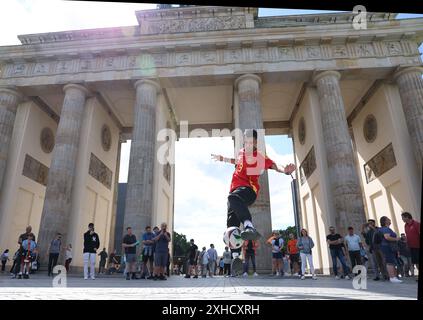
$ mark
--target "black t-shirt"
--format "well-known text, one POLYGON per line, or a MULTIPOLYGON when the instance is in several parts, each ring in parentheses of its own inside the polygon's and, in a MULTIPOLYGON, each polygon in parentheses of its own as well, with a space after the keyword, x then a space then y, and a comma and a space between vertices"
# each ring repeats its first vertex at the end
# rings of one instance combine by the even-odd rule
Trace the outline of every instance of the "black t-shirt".
POLYGON ((192 245, 191 245, 188 251, 189 251, 189 257, 190 259, 194 259, 196 255, 197 249, 198 251, 198 246, 194 244, 192 245))
MULTIPOLYGON (((134 234, 130 235, 128 235, 128 234, 124 236, 123 241, 124 244, 134 244, 137 240, 136 241, 136 237, 134 234)), ((126 247, 125 250, 125 254, 136 254, 136 248, 135 246, 133 247, 126 247)))
MULTIPOLYGON (((335 241, 343 237, 341 235, 336 233, 337 234, 331 234, 327 235, 327 240, 331 241, 335 241)), ((340 249, 345 246, 344 245, 343 243, 339 244, 335 244, 337 245, 330 244, 329 247, 331 249, 340 249)))
POLYGON ((253 246, 253 242, 252 240, 248 240, 247 248, 246 249, 246 253, 248 253, 253 254, 254 252, 253 246))
MULTIPOLYGON (((23 241, 28 239, 28 237, 29 233, 24 233, 23 235, 22 233, 19 237, 19 238, 23 243, 23 241)), ((33 241, 36 242, 36 238, 34 234, 33 241)))

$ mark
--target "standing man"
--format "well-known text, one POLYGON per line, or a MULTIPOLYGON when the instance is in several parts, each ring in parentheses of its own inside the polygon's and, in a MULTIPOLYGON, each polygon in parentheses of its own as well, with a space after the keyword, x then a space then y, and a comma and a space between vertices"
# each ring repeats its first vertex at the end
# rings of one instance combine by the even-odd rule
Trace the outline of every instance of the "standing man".
POLYGON ((336 279, 340 279, 338 272, 337 259, 339 259, 341 263, 343 270, 343 274, 348 281, 350 279, 349 274, 349 267, 348 267, 345 259, 343 239, 341 235, 335 232, 335 228, 331 225, 329 228, 330 233, 327 237, 327 243, 328 243, 332 259, 333 267, 333 271, 336 279))
POLYGON ((361 237, 356 234, 354 234, 354 230, 352 226, 348 227, 348 234, 345 238, 345 243, 347 247, 347 251, 348 250, 351 263, 351 268, 354 269, 355 265, 362 265, 361 253, 360 250, 364 248, 360 238, 361 237))
POLYGON ((188 259, 187 264, 188 262, 188 266, 185 278, 190 278, 190 277, 193 271, 194 275, 194 278, 198 278, 197 271, 196 273, 197 263, 197 256, 198 246, 194 243, 194 239, 191 239, 190 242, 190 246, 188 249, 187 256, 188 254, 188 259))
POLYGON ((373 237, 375 229, 370 226, 372 223, 373 227, 375 224, 375 220, 371 219, 368 219, 367 223, 363 224, 362 229, 362 234, 364 238, 365 242, 366 253, 371 265, 375 277, 378 276, 378 266, 373 253, 372 247, 373 237))
POLYGON ((243 277, 248 277, 249 261, 250 260, 251 260, 253 268, 253 272, 254 272, 253 276, 259 276, 256 272, 256 263, 255 259, 256 251, 259 246, 259 242, 254 240, 245 240, 243 244, 244 267, 244 269, 243 277))
MULTIPOLYGON (((252 221, 252 217, 248 207, 252 205, 256 200, 260 189, 259 180, 260 175, 267 169, 272 169, 288 175, 292 173, 295 169, 295 165, 291 164, 285 167, 280 167, 265 155, 258 152, 257 147, 257 131, 253 129, 249 129, 244 131, 244 147, 240 149, 237 159, 232 159, 226 158, 220 155, 216 155, 212 154, 212 158, 217 161, 227 162, 236 165, 232 179, 228 201, 227 227, 239 227, 242 222, 244 230, 241 234, 242 240, 256 240, 261 236, 254 227, 252 221)), ((240 253, 241 248, 230 251, 240 253)))
POLYGON ((231 273, 231 267, 232 257, 231 252, 230 252, 228 247, 226 245, 224 253, 223 254, 224 271, 223 273, 225 277, 229 277, 231 273))
POLYGON ((90 276, 92 280, 95 280, 95 268, 96 252, 100 245, 98 234, 94 230, 94 224, 91 222, 88 226, 89 230, 84 234, 84 247, 83 251, 84 269, 84 280, 88 280, 89 273, 88 268, 90 268, 90 276))
POLYGON ((130 272, 132 275, 132 279, 136 279, 135 269, 136 265, 136 246, 137 242, 136 237, 132 232, 132 228, 130 227, 126 227, 127 233, 124 237, 122 242, 122 246, 124 249, 126 261, 126 266, 125 270, 126 276, 126 280, 130 280, 130 272))
POLYGON ((48 257, 49 255, 48 268, 48 276, 51 276, 53 268, 57 265, 58 258, 60 253, 61 243, 61 234, 57 232, 55 239, 53 239, 49 245, 47 252, 48 257))
POLYGON ((291 275, 296 276, 300 275, 299 274, 300 267, 299 266, 299 251, 297 247, 297 240, 294 235, 294 234, 290 233, 289 235, 289 239, 287 245, 287 249, 291 266, 290 265, 291 271, 291 275))
POLYGON ((419 262, 420 240, 420 223, 414 220, 409 212, 403 212, 401 215, 402 219, 405 224, 404 228, 406 235, 408 247, 410 248, 411 260, 412 264, 409 268, 414 271, 414 265, 416 265, 419 271, 419 262))
POLYGON ((145 232, 142 237, 143 251, 143 268, 141 276, 141 279, 145 279, 148 271, 148 275, 147 279, 152 279, 153 277, 153 264, 154 256, 153 247, 154 243, 153 239, 155 236, 153 232, 152 233, 151 228, 152 227, 148 226, 145 228, 145 232))
POLYGON ((216 262, 218 257, 217 252, 214 248, 214 244, 210 244, 210 247, 207 252, 208 252, 209 258, 208 264, 209 266, 209 271, 210 277, 213 277, 216 265, 216 262))
POLYGON ((99 269, 99 274, 102 273, 104 274, 105 267, 107 260, 108 255, 106 251, 106 248, 102 248, 104 249, 97 255, 100 256, 99 269))
POLYGON ((163 222, 161 225, 160 233, 153 239, 156 243, 155 252, 155 256, 154 258, 156 266, 156 273, 155 280, 159 279, 160 280, 167 280, 165 273, 165 269, 167 265, 168 253, 168 245, 171 240, 171 236, 169 232, 167 232, 167 224, 163 222))
POLYGON ((411 253, 407 243, 407 239, 405 234, 401 232, 400 241, 398 241, 398 245, 400 257, 402 264, 400 267, 401 272, 400 273, 402 277, 410 277, 410 270, 411 272, 411 276, 414 277, 414 268, 411 259, 411 253))
POLYGON ((379 274, 380 272, 385 280, 389 279, 387 272, 386 263, 383 254, 381 250, 381 244, 383 240, 383 235, 380 231, 380 228, 377 227, 375 220, 369 220, 369 228, 373 230, 370 249, 371 249, 375 267, 375 276, 374 281, 380 281, 379 274))

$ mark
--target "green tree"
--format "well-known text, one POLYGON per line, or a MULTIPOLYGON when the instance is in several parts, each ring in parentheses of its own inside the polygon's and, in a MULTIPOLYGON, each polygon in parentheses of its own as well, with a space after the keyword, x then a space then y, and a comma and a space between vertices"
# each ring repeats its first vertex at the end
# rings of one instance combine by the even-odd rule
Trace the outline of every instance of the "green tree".
POLYGON ((187 240, 187 239, 186 235, 177 233, 176 231, 173 231, 173 256, 185 256, 190 246, 190 244, 187 240))

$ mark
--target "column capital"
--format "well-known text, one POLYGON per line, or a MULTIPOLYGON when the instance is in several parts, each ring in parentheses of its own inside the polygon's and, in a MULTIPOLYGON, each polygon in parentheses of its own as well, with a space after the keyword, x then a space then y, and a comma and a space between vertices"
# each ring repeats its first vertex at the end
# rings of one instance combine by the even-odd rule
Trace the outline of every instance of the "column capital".
POLYGON ((236 79, 234 84, 237 89, 239 85, 243 80, 253 80, 257 82, 258 82, 259 87, 260 86, 262 82, 261 78, 258 75, 254 74, 243 74, 236 79))
POLYGON ((393 79, 396 81, 400 76, 409 73, 416 72, 422 74, 423 72, 423 67, 421 66, 409 66, 411 67, 398 68, 393 75, 393 79))
POLYGON ((79 84, 69 83, 71 84, 67 84, 63 87, 63 91, 66 93, 68 89, 74 89, 78 90, 84 94, 86 96, 90 95, 91 94, 89 90, 84 86, 79 84))
POLYGON ((12 86, 0 86, 0 104, 2 104, 6 106, 15 110, 18 104, 24 100, 24 96, 18 91, 16 87, 12 86))
POLYGON ((337 78, 338 80, 341 78, 341 74, 337 71, 333 70, 329 70, 325 71, 315 72, 312 77, 312 82, 315 86, 317 82, 317 81, 324 77, 333 76, 337 78))
POLYGON ((159 94, 161 91, 161 87, 159 83, 155 80, 149 79, 139 79, 141 80, 137 80, 134 84, 134 88, 137 89, 139 86, 144 85, 148 85, 152 86, 156 89, 156 93, 159 94))

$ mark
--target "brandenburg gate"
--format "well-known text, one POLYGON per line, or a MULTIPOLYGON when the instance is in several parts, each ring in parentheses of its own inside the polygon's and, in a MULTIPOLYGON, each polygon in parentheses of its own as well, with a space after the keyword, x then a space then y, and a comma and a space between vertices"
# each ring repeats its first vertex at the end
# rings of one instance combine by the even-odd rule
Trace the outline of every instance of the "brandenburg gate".
MULTIPOLYGON (((327 274, 331 265, 325 237, 330 224, 343 234, 351 224, 358 233, 367 218, 391 217, 393 230, 403 232, 400 213, 405 210, 418 215, 421 210, 423 135, 423 96, 422 63, 418 48, 423 38, 423 18, 398 20, 393 13, 367 13, 367 28, 353 28, 354 13, 342 13, 293 16, 258 17, 258 8, 188 6, 177 8, 136 11, 138 26, 19 35, 20 45, 0 47, 0 248, 15 251, 19 234, 24 233, 26 225, 33 225, 43 262, 48 245, 58 231, 62 233, 66 244, 71 243, 74 249, 74 266, 82 266, 83 235, 89 222, 94 222, 103 247, 113 250, 121 141, 132 140, 124 226, 132 226, 136 235, 141 234, 146 226, 166 221, 172 230, 174 194, 174 164, 159 163, 156 152, 166 141, 157 140, 157 133, 165 127, 179 132, 181 121, 187 121, 189 130, 264 128, 267 135, 288 134, 293 140, 301 227, 308 229, 316 244, 315 266, 327 274)), ((254 221, 260 233, 266 235, 271 233, 270 201, 267 174, 263 174, 259 199, 252 209, 254 221)), ((263 243, 257 257, 259 272, 270 270, 271 259, 270 248, 263 243)))

